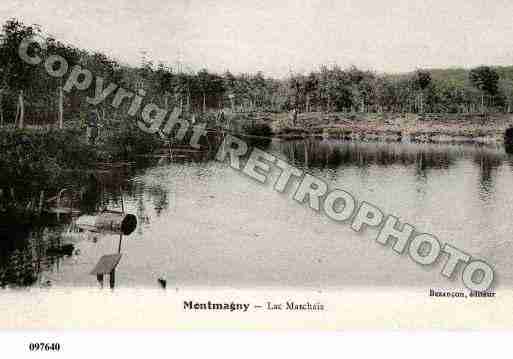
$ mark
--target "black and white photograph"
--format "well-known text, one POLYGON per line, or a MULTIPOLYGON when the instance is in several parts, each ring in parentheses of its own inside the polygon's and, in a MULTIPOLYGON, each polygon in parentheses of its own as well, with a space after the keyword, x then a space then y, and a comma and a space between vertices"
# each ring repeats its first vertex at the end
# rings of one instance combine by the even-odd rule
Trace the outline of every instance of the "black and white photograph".
MULTIPOLYGON (((0 305, 1 330, 154 330, 462 330, 513 329, 513 2, 501 0, 405 1, 335 0, 260 1, 202 0, 147 1, 51 0, 2 0, 0 7, 0 305)), ((60 352, 62 342, 28 340, 24 352, 60 352)))

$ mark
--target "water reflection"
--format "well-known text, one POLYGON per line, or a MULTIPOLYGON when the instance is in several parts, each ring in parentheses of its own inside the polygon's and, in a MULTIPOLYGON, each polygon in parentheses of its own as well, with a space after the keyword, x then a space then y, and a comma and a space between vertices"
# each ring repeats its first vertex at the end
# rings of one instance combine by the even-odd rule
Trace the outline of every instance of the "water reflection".
POLYGON ((366 168, 372 165, 387 167, 396 165, 405 166, 415 166, 418 176, 424 176, 431 170, 446 170, 455 165, 459 159, 471 157, 483 172, 483 181, 489 180, 493 170, 499 167, 508 156, 500 149, 488 149, 483 147, 463 145, 447 145, 404 143, 380 142, 371 143, 352 141, 320 140, 301 140, 276 143, 275 147, 291 162, 301 167, 309 168, 328 169, 351 167, 366 168))
MULTIPOLYGON (((220 221, 220 211, 228 218, 245 218, 252 202, 258 203, 260 194, 248 184, 246 178, 238 177, 226 166, 216 163, 211 153, 205 161, 171 161, 161 158, 147 159, 143 162, 115 168, 101 168, 94 171, 94 178, 87 174, 69 174, 62 184, 78 190, 85 188, 81 210, 85 213, 97 211, 105 208, 128 211, 137 215, 139 225, 133 239, 145 239, 141 243, 127 242, 127 251, 132 250, 130 264, 118 275, 139 278, 144 283, 149 282, 144 274, 137 272, 147 270, 147 258, 174 257, 174 262, 168 258, 159 262, 160 267, 152 269, 153 282, 157 283, 156 273, 175 270, 184 277, 194 272, 187 253, 200 256, 197 272, 208 277, 210 271, 226 267, 220 262, 234 263, 255 253, 265 257, 265 253, 273 253, 274 249, 257 246, 266 239, 253 240, 249 246, 255 246, 252 252, 245 253, 245 244, 226 252, 219 240, 198 244, 194 240, 166 243, 160 242, 171 231, 167 224, 170 211, 177 209, 174 225, 190 225, 195 234, 202 236, 216 229, 216 223, 220 221), (219 196, 214 190, 222 190, 225 197, 231 194, 241 196, 229 201, 219 196), (210 258, 218 267, 211 267, 204 258, 210 258), (211 259, 215 252, 223 259, 211 259), (177 208, 178 198, 185 198, 177 208)), ((269 151, 308 171, 337 183, 342 179, 360 189, 372 189, 391 184, 388 189, 398 191, 391 205, 404 213, 421 216, 427 221, 439 224, 443 228, 458 228, 460 222, 469 221, 476 236, 487 231, 495 220, 490 214, 492 209, 506 210, 507 199, 500 198, 499 194, 508 196, 509 188, 504 187, 513 172, 513 156, 506 155, 503 149, 463 145, 440 145, 432 144, 363 142, 330 140, 302 140, 286 142, 275 141, 261 145, 269 151), (442 211, 439 204, 452 198, 462 209, 462 214, 442 211), (390 182, 380 180, 378 176, 391 178, 390 182)), ((72 218, 65 218, 59 223, 44 221, 35 225, 31 220, 22 226, 0 227, 0 286, 50 285, 48 273, 63 272, 62 260, 86 256, 90 268, 101 254, 110 254, 111 247, 96 238, 66 236, 72 218), (81 254, 76 246, 70 251, 65 250, 69 244, 77 244, 82 241, 88 241, 81 254)), ((292 206, 282 207, 280 199, 270 193, 267 201, 275 201, 260 213, 258 209, 250 218, 264 221, 268 214, 275 218, 294 218, 298 209, 292 206)), ((235 228, 228 228, 225 240, 238 242, 250 224, 243 221, 235 228)), ((308 262, 303 267, 294 265, 291 273, 320 270, 320 266, 308 269, 308 262)), ((326 239, 315 243, 326 243, 338 234, 326 231, 326 239)), ((328 258, 339 249, 330 246, 323 256, 328 258)), ((293 251, 288 243, 272 243, 276 246, 293 251)), ((343 281, 333 268, 330 279, 343 281)), ((390 197, 374 193, 378 200, 391 201, 390 197)), ((484 253, 496 253, 490 242, 484 253)), ((378 283, 379 272, 369 272, 378 283)), ((249 257, 247 266, 255 265, 249 257)), ((503 244, 502 232, 497 234, 503 244)), ((295 259, 307 258, 306 253, 295 259)), ((1 223, 9 222, 4 216, 1 223)))
POLYGON ((401 165, 405 166, 416 165, 420 172, 432 169, 445 169, 453 164, 460 153, 459 148, 412 144, 382 143, 370 143, 351 141, 344 142, 331 140, 306 140, 304 141, 295 141, 283 142, 278 145, 281 151, 289 161, 305 167, 320 168, 330 168, 343 166, 367 167, 371 165, 387 166, 396 165, 401 165))
POLYGON ((479 176, 480 196, 483 201, 488 200, 490 196, 494 191, 494 183, 498 169, 502 166, 503 162, 508 158, 502 154, 484 149, 479 149, 473 157, 473 161, 476 166, 479 170, 479 176))
POLYGON ((81 253, 75 250, 74 244, 64 239, 65 231, 61 229, 52 230, 47 227, 43 228, 30 229, 27 227, 20 229, 21 228, 4 227, 6 231, 0 239, 0 286, 4 287, 8 285, 13 286, 29 286, 34 284, 38 284, 42 286, 51 286, 51 281, 45 278, 42 273, 49 273, 59 270, 61 258, 66 257, 77 256, 81 253))

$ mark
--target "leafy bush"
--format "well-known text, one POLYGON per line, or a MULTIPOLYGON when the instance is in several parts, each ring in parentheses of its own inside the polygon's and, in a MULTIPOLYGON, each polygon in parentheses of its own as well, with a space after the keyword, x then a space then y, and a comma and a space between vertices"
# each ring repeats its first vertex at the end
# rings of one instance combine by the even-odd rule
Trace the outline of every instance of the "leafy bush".
POLYGON ((80 133, 72 130, 45 130, 11 129, 9 130, 0 130, 0 188, 22 188, 23 192, 27 193, 45 188, 54 188, 64 169, 84 169, 96 162, 96 155, 94 149, 88 146, 79 139, 80 133))

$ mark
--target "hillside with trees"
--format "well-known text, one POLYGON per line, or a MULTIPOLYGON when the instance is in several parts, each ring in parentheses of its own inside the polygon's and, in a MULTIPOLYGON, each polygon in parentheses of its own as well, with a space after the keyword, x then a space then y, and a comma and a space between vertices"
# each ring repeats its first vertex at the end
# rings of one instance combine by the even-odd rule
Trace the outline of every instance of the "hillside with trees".
MULTIPOLYGON (((130 66, 100 53, 77 48, 46 35, 41 28, 24 24, 15 18, 4 23, 0 37, 0 125, 15 124, 19 127, 28 124, 34 125, 59 124, 82 121, 89 108, 84 98, 94 93, 94 85, 85 91, 74 89, 63 94, 63 79, 50 76, 43 67, 26 64, 18 55, 18 47, 23 38, 37 36, 43 37, 47 47, 40 55, 44 58, 56 54, 65 58, 70 66, 79 65, 90 70, 94 75, 103 77, 106 83, 113 82, 133 92, 144 90, 145 101, 154 103, 165 109, 179 107, 183 113, 193 113, 204 114, 210 111, 223 111, 243 112, 254 111, 283 112, 295 109, 299 112, 335 112, 456 113, 511 112, 513 101, 513 67, 492 67, 482 66, 472 69, 418 69, 414 72, 402 74, 384 74, 358 69, 355 65, 345 69, 338 66, 323 66, 307 74, 290 74, 286 79, 272 79, 259 72, 252 74, 214 73, 207 70, 185 72, 165 63, 155 63, 146 59, 138 66, 130 66)), ((97 107, 105 118, 122 121, 127 109, 111 107, 107 101, 97 107)))

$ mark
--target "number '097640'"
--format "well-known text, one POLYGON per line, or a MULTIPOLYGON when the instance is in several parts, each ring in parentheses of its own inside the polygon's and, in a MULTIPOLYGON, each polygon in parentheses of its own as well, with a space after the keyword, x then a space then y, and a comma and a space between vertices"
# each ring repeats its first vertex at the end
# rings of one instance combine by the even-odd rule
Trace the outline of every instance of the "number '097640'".
POLYGON ((59 343, 55 343, 33 342, 34 343, 29 343, 29 350, 32 351, 46 351, 44 352, 53 351, 60 351, 61 347, 59 343))

